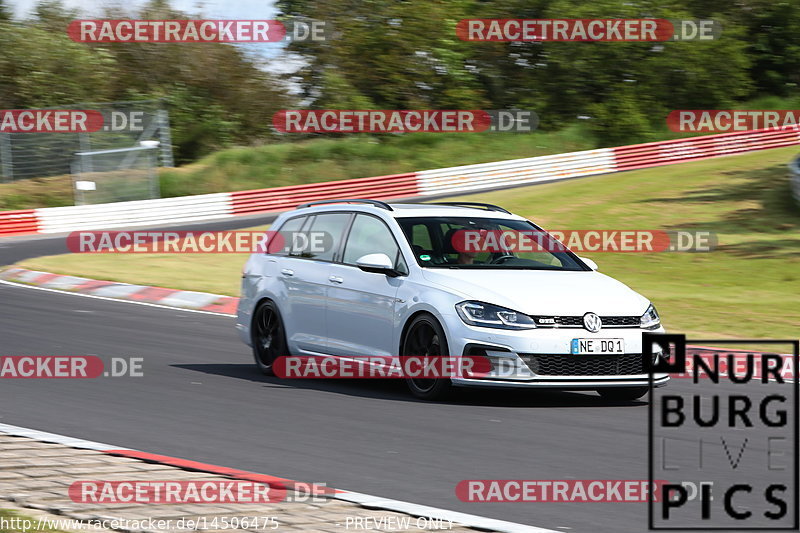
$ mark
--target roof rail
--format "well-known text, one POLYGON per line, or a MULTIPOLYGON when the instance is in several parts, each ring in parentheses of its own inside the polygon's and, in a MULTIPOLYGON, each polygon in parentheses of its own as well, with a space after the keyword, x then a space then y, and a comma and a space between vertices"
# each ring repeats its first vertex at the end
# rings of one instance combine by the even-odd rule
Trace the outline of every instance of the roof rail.
POLYGON ((336 199, 334 200, 327 200, 315 201, 299 205, 297 208, 305 208, 318 205, 340 203, 364 203, 373 205, 385 209, 389 211, 393 211, 393 208, 388 204, 382 201, 367 199, 336 199))
POLYGON ((477 208, 481 208, 489 211, 493 211, 502 212, 508 214, 513 214, 501 207, 492 204, 475 202, 434 202, 434 204, 438 205, 461 206, 477 208))

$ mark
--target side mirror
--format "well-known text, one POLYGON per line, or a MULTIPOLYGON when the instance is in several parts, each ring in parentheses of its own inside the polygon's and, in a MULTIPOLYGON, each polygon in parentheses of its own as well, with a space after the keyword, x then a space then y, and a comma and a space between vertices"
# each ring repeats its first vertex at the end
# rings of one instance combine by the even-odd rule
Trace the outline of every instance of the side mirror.
POLYGON ((598 265, 592 260, 584 257, 580 257, 578 258, 582 261, 594 271, 598 271, 598 265))
POLYGON ((398 276, 399 272, 394 269, 392 261, 387 254, 379 253, 365 255, 356 260, 356 264, 360 269, 366 272, 379 273, 394 277, 398 276))

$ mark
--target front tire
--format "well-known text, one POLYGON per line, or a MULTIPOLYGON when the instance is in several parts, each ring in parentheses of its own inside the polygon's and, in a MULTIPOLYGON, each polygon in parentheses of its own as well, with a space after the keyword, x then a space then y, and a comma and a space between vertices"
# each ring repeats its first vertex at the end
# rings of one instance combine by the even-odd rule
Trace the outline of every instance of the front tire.
POLYGON ((605 399, 615 401, 632 401, 640 399, 649 392, 649 387, 612 387, 608 388, 602 388, 597 390, 598 394, 605 399))
POLYGON ((287 354, 287 346, 283 321, 276 305, 271 301, 266 301, 259 305, 254 314, 251 329, 253 352, 256 364, 263 375, 274 376, 273 365, 277 358, 287 354))
MULTIPOLYGON (((407 330, 403 340, 401 352, 402 356, 449 356, 449 350, 444 330, 435 318, 429 315, 419 315, 412 321, 407 330)), ((425 400, 437 400, 445 398, 452 392, 452 383, 450 378, 406 378, 407 386, 415 397, 425 400)))

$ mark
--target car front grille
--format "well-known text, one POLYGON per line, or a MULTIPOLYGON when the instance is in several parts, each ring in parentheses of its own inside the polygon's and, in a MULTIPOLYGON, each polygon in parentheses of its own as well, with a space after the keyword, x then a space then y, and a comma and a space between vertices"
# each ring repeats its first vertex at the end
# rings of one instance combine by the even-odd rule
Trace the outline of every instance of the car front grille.
MULTIPOLYGON (((534 315, 530 318, 532 318, 537 326, 542 328, 551 327, 558 327, 583 328, 583 316, 556 316, 534 315)), ((602 324, 603 327, 639 327, 640 323, 640 317, 636 316, 601 316, 602 324)))
POLYGON ((572 355, 550 354, 521 354, 520 356, 532 372, 538 375, 551 376, 610 376, 643 374, 647 373, 643 354, 605 355, 572 355))
POLYGON ((601 318, 603 326, 614 327, 639 327, 641 323, 641 318, 636 316, 603 316, 601 318))

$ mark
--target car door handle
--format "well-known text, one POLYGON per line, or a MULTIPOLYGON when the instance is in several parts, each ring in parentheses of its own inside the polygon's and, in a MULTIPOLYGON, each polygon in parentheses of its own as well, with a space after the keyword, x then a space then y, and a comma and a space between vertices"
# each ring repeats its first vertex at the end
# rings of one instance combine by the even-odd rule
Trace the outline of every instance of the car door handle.
POLYGON ((336 276, 332 275, 328 278, 330 282, 340 284, 344 282, 343 278, 336 276))
POLYGON ((292 276, 294 275, 294 271, 290 269, 282 269, 281 272, 283 275, 288 276, 292 276))

